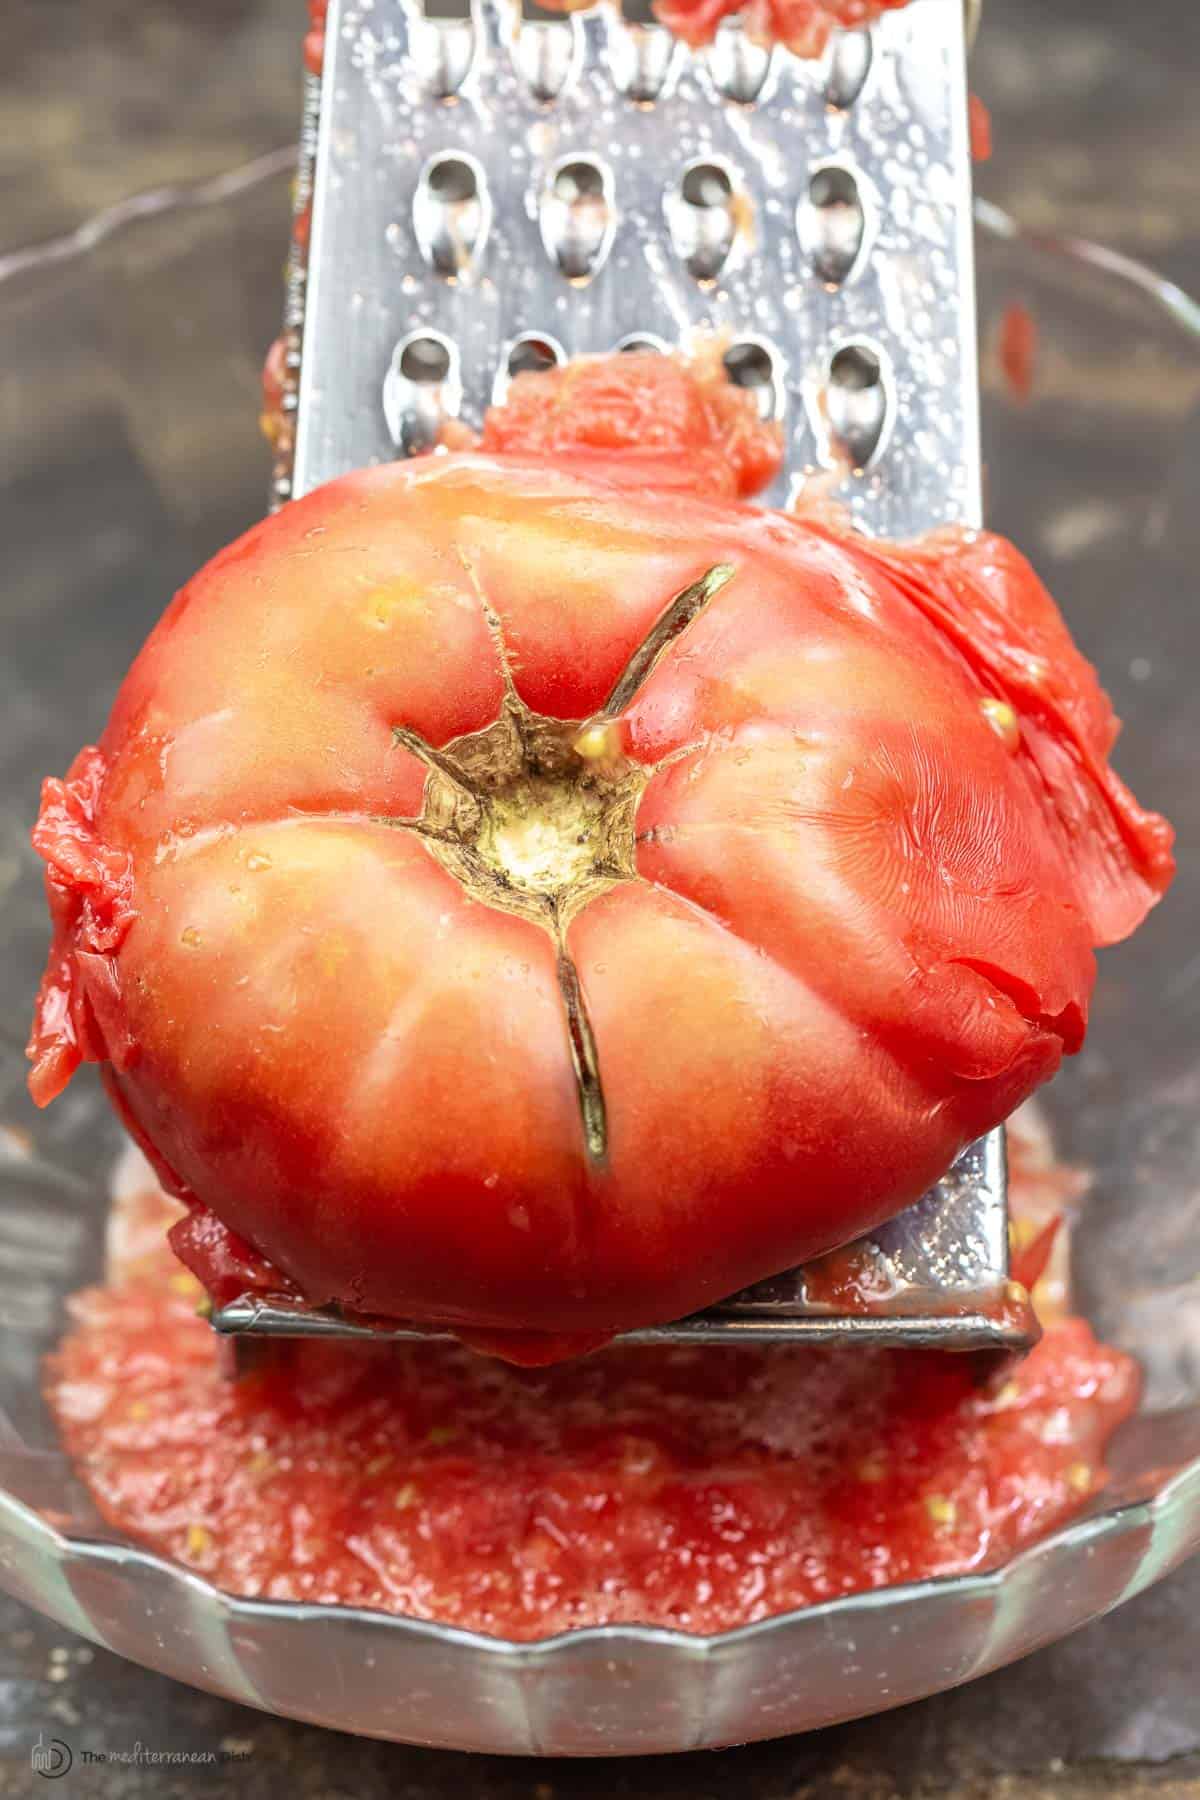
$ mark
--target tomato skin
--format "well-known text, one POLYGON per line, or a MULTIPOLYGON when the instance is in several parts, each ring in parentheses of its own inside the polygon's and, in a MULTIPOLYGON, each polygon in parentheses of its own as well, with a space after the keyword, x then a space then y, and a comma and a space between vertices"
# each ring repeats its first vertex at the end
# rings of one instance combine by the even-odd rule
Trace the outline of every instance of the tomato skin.
POLYGON ((536 1359, 530 1332, 594 1336, 679 1315, 859 1234, 917 1197, 968 1140, 1004 1117, 1082 1041, 1097 944, 1128 932, 1170 879, 1169 827, 1140 810, 1106 766, 1112 713, 1028 565, 994 537, 951 533, 906 549, 870 545, 819 524, 675 493, 652 495, 529 462, 466 455, 361 472, 294 503, 221 554, 178 595, 130 671, 74 812, 53 793, 38 841, 63 900, 33 1084, 44 1100, 78 1056, 103 1057, 121 1110, 213 1240, 207 1209, 308 1298, 374 1314, 444 1321, 536 1359), (566 933, 594 1031, 607 1110, 607 1154, 588 1154, 550 933, 469 895, 401 821, 420 814, 426 768, 392 733, 400 724, 440 748, 494 723, 505 697, 505 661, 521 702, 552 719, 593 717, 670 599, 718 564, 735 573, 642 682, 620 724, 625 754, 653 774, 637 811, 637 869, 577 912, 566 933), (64 985, 86 999, 86 1033, 58 1042, 64 985), (119 894, 96 924, 95 869, 119 894))

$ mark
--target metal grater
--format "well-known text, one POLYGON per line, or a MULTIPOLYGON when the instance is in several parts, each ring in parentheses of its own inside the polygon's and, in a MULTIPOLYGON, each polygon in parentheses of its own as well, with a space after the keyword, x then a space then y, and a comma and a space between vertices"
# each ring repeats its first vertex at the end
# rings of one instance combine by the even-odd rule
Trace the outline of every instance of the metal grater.
MULTIPOLYGON (((785 428, 785 469, 767 500, 786 505, 814 475, 837 488, 863 530, 892 538, 982 516, 963 4, 958 0, 917 0, 869 30, 837 35, 819 63, 762 48, 728 20, 709 49, 692 53, 658 25, 603 5, 562 17, 487 0, 449 17, 442 0, 331 0, 324 77, 308 79, 297 210, 312 206, 309 260, 293 255, 288 291, 288 409, 296 415, 274 474, 277 504, 350 469, 431 448, 448 418, 476 424, 516 371, 623 346, 675 347, 699 331, 725 334, 727 368, 785 428)), ((691 1319, 624 1334, 622 1341, 732 1343, 854 1338, 961 1349, 1026 1349, 1038 1332, 1025 1292, 1009 1281, 1004 1136, 999 1130, 970 1148, 920 1203, 847 1251, 762 1283, 691 1319)), ((216 1330, 240 1336, 426 1337, 445 1334, 245 1296, 213 1313, 216 1330)))

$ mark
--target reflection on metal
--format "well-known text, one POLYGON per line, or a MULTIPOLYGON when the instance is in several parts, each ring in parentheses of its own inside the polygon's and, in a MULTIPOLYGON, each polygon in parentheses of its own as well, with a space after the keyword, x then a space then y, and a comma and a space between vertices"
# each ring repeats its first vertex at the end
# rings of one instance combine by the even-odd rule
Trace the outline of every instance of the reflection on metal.
POLYGON ((631 22, 627 19, 617 19, 611 26, 608 43, 608 58, 614 84, 619 92, 635 103, 649 106, 666 92, 679 66, 683 48, 668 31, 658 25, 631 22))
POLYGON ((777 347, 766 339, 742 336, 731 344, 724 353, 723 362, 731 383, 754 393, 761 416, 767 420, 779 420, 785 409, 785 384, 783 360, 777 347))
POLYGON ((590 280, 605 262, 615 234, 617 219, 611 171, 599 158, 571 156, 563 159, 552 169, 540 203, 539 218, 542 240, 547 254, 561 274, 575 284, 590 280))
POLYGON ((655 334, 634 332, 627 334, 616 342, 613 347, 616 351, 624 353, 647 353, 668 354, 670 347, 663 338, 655 334))
POLYGON ((411 49, 413 64, 418 81, 431 98, 444 101, 458 95, 474 62, 477 42, 475 28, 468 11, 458 18, 422 16, 414 18, 411 27, 411 49))
POLYGON ((827 103, 835 109, 845 110, 857 102, 873 65, 873 38, 868 30, 835 33, 826 54, 824 92, 827 103))
POLYGON ((674 252, 696 282, 711 283, 723 272, 737 238, 740 222, 733 175, 727 163, 705 158, 686 167, 676 188, 667 192, 664 204, 674 252))
POLYGON ((868 471, 884 449, 895 418, 894 385, 887 355, 878 345, 860 341, 841 345, 831 358, 823 392, 823 408, 834 458, 847 463, 855 471, 868 471))
POLYGON ((576 23, 572 18, 524 19, 518 25, 512 51, 515 69, 531 98, 540 104, 547 104, 559 98, 575 80, 580 66, 581 43, 576 23))
POLYGON ((810 176, 807 192, 797 207, 796 225, 799 242, 817 278, 831 287, 840 287, 853 278, 869 253, 873 231, 868 229, 868 212, 873 226, 877 208, 871 203, 857 171, 843 163, 831 162, 818 165, 810 176))
POLYGON ((418 245, 429 267, 442 276, 454 277, 466 274, 481 252, 490 226, 491 210, 484 170, 473 156, 443 152, 428 160, 419 178, 413 202, 413 223, 418 245))
POLYGON ((436 331, 419 328, 398 342, 384 381, 383 408, 393 443, 404 457, 419 454, 437 446, 446 419, 457 417, 461 407, 462 390, 458 350, 451 340, 436 331))
POLYGON ((714 87, 722 97, 741 106, 752 106, 764 99, 776 64, 778 52, 746 33, 737 19, 729 19, 722 22, 705 53, 708 72, 714 87))
POLYGON ((527 332, 519 335, 504 346, 494 378, 491 393, 492 404, 503 404, 511 379, 516 375, 529 372, 541 372, 564 364, 568 358, 559 340, 545 333, 527 332))

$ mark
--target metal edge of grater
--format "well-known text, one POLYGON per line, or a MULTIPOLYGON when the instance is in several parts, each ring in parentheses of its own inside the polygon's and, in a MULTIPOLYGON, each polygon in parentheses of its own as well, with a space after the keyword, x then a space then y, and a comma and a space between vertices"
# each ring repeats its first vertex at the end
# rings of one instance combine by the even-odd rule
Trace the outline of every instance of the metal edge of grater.
MULTIPOLYGON (((289 268, 284 413, 294 415, 279 445, 272 498, 276 505, 348 470, 430 448, 448 417, 476 424, 516 370, 630 344, 670 348, 700 331, 725 334, 727 367, 785 427, 785 471, 764 500, 786 505, 814 474, 835 481, 848 462, 855 472, 836 490, 863 531, 901 539, 947 521, 981 521, 981 481, 964 12, 959 0, 918 0, 866 30, 836 35, 820 62, 757 46, 730 20, 707 51, 691 52, 661 28, 600 5, 559 19, 498 0, 473 0, 469 16, 427 16, 418 0, 330 0, 323 76, 307 78, 296 214, 312 216, 307 257, 296 248, 289 268)), ((1027 1294, 1009 1279, 1004 1131, 971 1145, 921 1202, 845 1251, 765 1281, 687 1320, 622 1334, 620 1342, 776 1342, 845 1340, 1019 1351, 1038 1335, 1027 1294)), ((213 1311, 214 1329, 239 1337, 429 1338, 449 1334, 390 1321, 353 1321, 296 1300, 244 1296, 213 1311)))

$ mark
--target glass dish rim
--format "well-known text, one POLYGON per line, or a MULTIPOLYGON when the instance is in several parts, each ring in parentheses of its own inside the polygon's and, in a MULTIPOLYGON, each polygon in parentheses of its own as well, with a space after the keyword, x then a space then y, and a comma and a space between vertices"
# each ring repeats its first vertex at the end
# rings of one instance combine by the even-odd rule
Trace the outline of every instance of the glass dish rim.
MULTIPOLYGON (((862 1590, 786 1611, 721 1632, 701 1633, 674 1627, 627 1622, 569 1628, 540 1638, 519 1641, 443 1622, 361 1606, 240 1596, 217 1586, 198 1573, 153 1551, 98 1536, 77 1536, 59 1530, 44 1514, 5 1489, 0 1489, 0 1514, 19 1528, 25 1542, 40 1536, 57 1560, 140 1567, 187 1589, 235 1621, 240 1617, 307 1621, 314 1618, 398 1631, 407 1637, 451 1644, 475 1654, 496 1654, 516 1668, 589 1645, 607 1647, 655 1644, 678 1654, 704 1658, 787 1629, 802 1618, 808 1621, 842 1619, 887 1605, 907 1605, 949 1594, 965 1600, 988 1600, 1041 1558, 1059 1551, 1074 1554, 1147 1526, 1153 1541, 1157 1526, 1187 1500, 1193 1486, 1200 1506, 1200 1456, 1180 1465, 1152 1495, 1129 1499, 1076 1518, 1040 1537, 993 1568, 970 1573, 938 1576, 862 1590)), ((1119 1599, 1138 1589, 1132 1577, 1119 1599)), ((1155 1416, 1169 1420, 1171 1411, 1155 1416)))

